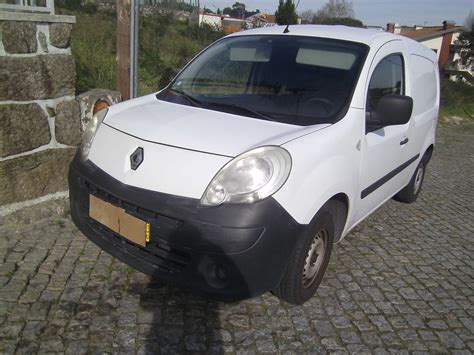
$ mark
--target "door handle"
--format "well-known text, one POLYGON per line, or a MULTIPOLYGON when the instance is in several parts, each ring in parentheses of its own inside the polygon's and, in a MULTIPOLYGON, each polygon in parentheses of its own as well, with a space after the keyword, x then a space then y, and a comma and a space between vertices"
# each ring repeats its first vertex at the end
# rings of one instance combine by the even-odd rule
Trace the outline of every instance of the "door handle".
POLYGON ((408 143, 409 141, 408 137, 405 137, 400 143, 400 145, 404 145, 408 143))

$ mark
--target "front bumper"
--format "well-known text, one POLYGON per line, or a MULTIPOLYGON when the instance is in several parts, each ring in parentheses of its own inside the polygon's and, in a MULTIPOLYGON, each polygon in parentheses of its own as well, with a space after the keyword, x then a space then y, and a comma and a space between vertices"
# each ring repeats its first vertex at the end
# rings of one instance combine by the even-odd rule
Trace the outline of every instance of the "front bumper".
POLYGON ((273 289, 278 285, 296 241, 306 227, 299 224, 272 198, 246 205, 223 205, 215 207, 201 207, 197 199, 180 197, 125 185, 107 174, 89 161, 81 162, 77 155, 70 165, 69 176, 71 213, 73 221, 86 236, 104 250, 129 265, 165 283, 194 290, 218 299, 230 301, 254 296, 273 289), (151 224, 150 242, 144 247, 134 244, 89 217, 89 198, 91 194, 122 208, 128 213, 151 224))

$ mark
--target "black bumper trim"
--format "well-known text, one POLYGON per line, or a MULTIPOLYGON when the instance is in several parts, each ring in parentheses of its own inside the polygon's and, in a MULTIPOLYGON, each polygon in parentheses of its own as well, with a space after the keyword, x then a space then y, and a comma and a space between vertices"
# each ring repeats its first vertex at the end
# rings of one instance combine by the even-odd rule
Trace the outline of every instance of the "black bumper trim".
POLYGON ((306 227, 299 224, 271 197, 250 205, 225 205, 209 208, 200 207, 198 200, 165 194, 125 185, 110 176, 90 162, 82 162, 76 157, 71 164, 69 174, 71 212, 74 222, 85 235, 100 247, 122 261, 159 280, 169 284, 192 289, 222 300, 236 300, 260 294, 273 289, 278 285, 296 241, 306 227), (150 243, 145 247, 138 246, 111 231, 89 217, 88 194, 93 194, 150 223, 152 234, 150 243))

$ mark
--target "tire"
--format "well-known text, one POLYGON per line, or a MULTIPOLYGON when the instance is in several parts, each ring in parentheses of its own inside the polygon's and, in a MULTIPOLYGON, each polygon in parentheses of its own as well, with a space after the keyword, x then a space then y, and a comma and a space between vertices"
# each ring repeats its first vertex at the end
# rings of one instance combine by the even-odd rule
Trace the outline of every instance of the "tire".
POLYGON ((421 190, 426 170, 426 167, 428 160, 425 155, 420 161, 409 183, 400 191, 394 196, 394 200, 404 203, 411 203, 415 202, 421 190))
POLYGON ((273 292, 279 298, 291 304, 299 305, 310 299, 315 293, 322 280, 328 265, 333 246, 335 226, 333 216, 326 210, 321 210, 313 219, 307 231, 301 235, 289 260, 286 269, 278 286, 273 292))

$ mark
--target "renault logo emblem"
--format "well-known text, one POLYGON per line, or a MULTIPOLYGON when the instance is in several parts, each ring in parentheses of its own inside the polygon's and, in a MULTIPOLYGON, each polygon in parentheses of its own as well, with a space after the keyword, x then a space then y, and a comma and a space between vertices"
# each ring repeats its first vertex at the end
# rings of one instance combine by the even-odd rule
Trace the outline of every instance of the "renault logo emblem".
POLYGON ((131 155, 130 157, 130 161, 131 169, 134 170, 135 170, 140 166, 144 159, 144 151, 142 147, 138 147, 131 155))

